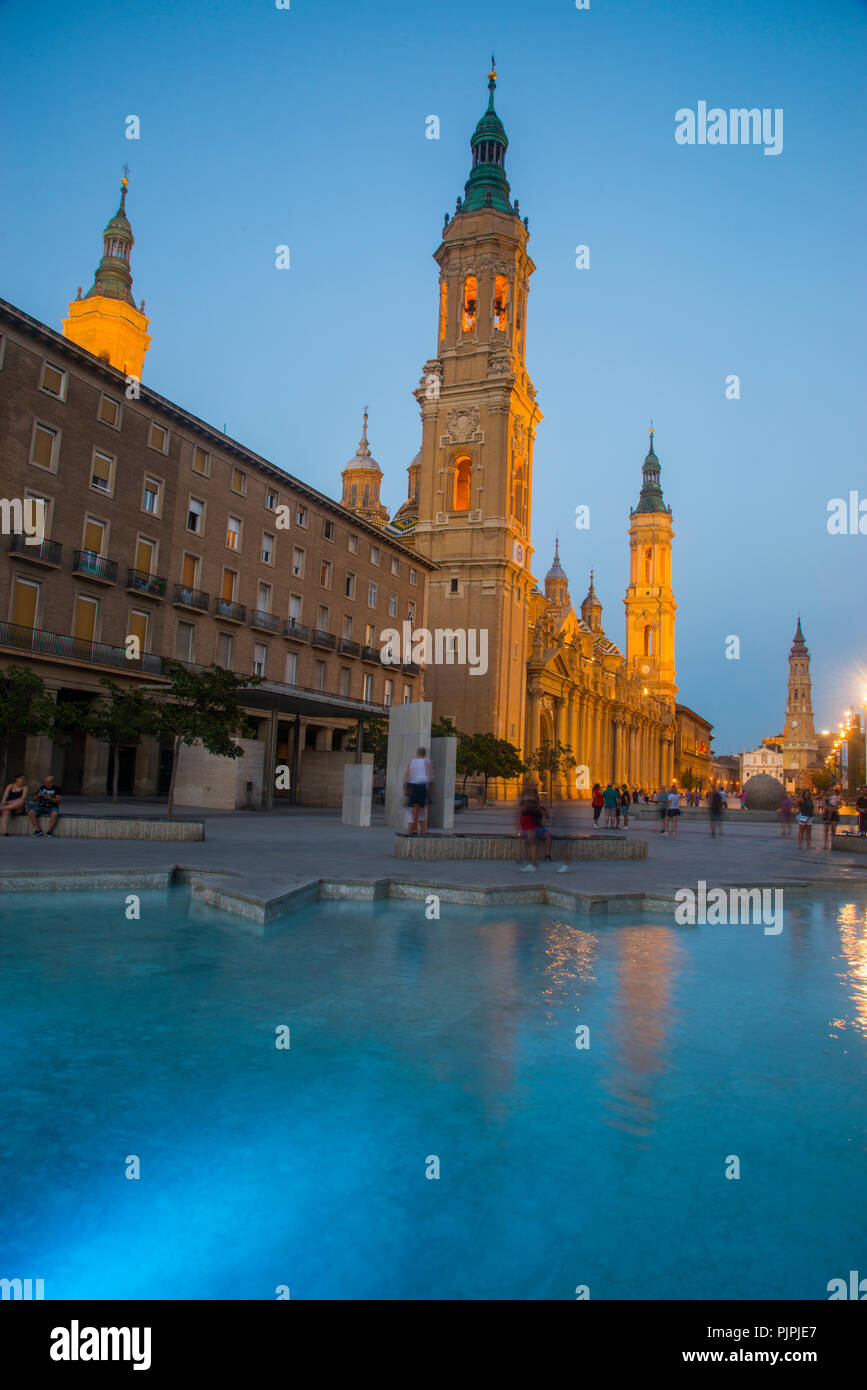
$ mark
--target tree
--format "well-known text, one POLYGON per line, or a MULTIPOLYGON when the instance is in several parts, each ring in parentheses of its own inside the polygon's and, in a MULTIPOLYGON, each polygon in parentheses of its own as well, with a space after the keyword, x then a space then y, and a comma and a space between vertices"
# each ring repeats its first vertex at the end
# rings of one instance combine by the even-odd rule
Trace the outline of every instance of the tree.
POLYGON ((695 787, 695 779, 694 774, 691 768, 687 767, 682 772, 680 779, 682 787, 687 791, 692 791, 695 787))
MULTIPOLYGON (((387 764, 388 720, 384 717, 376 717, 362 722, 362 752, 372 754, 374 771, 385 771, 387 764)), ((357 730, 352 730, 347 739, 345 747, 347 751, 355 751, 357 747, 357 730)))
POLYGON ((571 769, 575 767, 576 760, 570 746, 557 742, 553 743, 545 739, 527 758, 527 765, 537 771, 543 779, 547 777, 549 805, 553 798, 553 777, 556 772, 568 778, 571 769))
POLYGON ((36 673, 26 668, 11 665, 0 673, 0 795, 6 783, 8 752, 11 741, 17 737, 50 734, 54 728, 55 716, 55 702, 45 694, 42 680, 36 673))
POLYGON ((823 770, 811 771, 809 775, 815 790, 820 791, 825 791, 830 789, 835 783, 835 776, 834 772, 823 770))
MULTIPOLYGON (((516 778, 526 771, 526 766, 517 748, 506 740, 497 737, 490 733, 474 735, 471 740, 471 747, 468 751, 469 758, 475 763, 474 771, 484 776, 484 800, 487 801, 488 782, 490 778, 509 780, 516 778)), ((572 766, 576 761, 572 758, 572 766)))
POLYGON ((81 719, 81 726, 90 737, 108 744, 113 756, 112 802, 117 802, 121 746, 137 743, 142 736, 157 735, 160 731, 160 708, 138 688, 123 689, 110 679, 103 678, 100 683, 108 692, 107 697, 85 711, 81 719))
POLYGON ((173 739, 173 759, 167 813, 169 818, 173 817, 176 780, 181 749, 199 742, 212 755, 233 758, 241 757, 243 750, 234 740, 244 732, 246 717, 239 701, 240 693, 261 684, 261 677, 244 676, 214 665, 196 672, 190 670, 180 663, 163 658, 163 670, 170 678, 171 684, 159 706, 156 726, 160 737, 173 739))

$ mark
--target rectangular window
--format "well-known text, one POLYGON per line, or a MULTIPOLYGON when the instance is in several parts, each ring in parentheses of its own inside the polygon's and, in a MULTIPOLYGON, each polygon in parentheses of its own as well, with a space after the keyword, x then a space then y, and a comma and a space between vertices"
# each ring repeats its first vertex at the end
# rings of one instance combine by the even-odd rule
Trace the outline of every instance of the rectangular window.
POLYGON ((144 482, 142 509, 156 516, 161 514, 161 491, 162 485, 160 480, 146 474, 144 482))
POLYGON ((340 674, 340 693, 345 697, 349 697, 351 693, 351 667, 341 667, 340 674))
POLYGON ((363 684, 363 700, 366 702, 373 702, 373 675, 368 673, 364 675, 363 684))
POLYGON ((43 492, 38 492, 28 488, 25 491, 25 499, 27 499, 42 503, 44 509, 43 516, 44 538, 49 539, 51 535, 52 522, 53 518, 53 499, 46 497, 43 492))
POLYGON ((458 577, 450 577, 450 594, 457 594, 459 590, 459 581, 458 577))
POLYGON ((224 569, 222 573, 221 591, 220 596, 225 602, 234 602, 237 576, 236 572, 232 571, 228 569, 224 569))
POLYGON ((320 564, 320 586, 330 588, 331 584, 332 566, 330 561, 323 559, 320 564))
POLYGON ((246 484, 247 482, 246 475, 240 468, 234 467, 232 473, 232 478, 231 487, 232 491, 242 496, 246 495, 246 484))
POLYGON ((121 416, 121 406, 119 401, 110 396, 103 394, 100 401, 98 413, 98 420, 114 428, 119 428, 121 416))
POLYGON ((375 646, 376 634, 376 628, 374 624, 368 623, 365 627, 365 646, 370 647, 375 646))
POLYGON ((79 594, 76 604, 73 634, 75 638, 92 643, 95 637, 99 601, 79 594))
POLYGON ((271 533, 264 532, 262 537, 261 556, 262 563, 273 564, 274 552, 275 538, 271 533))
POLYGON ((177 625, 175 643, 175 659, 182 661, 193 661, 195 652, 195 624, 179 621, 177 625))
POLYGON ((156 567, 156 544, 152 540, 139 536, 137 540, 135 566, 138 571, 149 576, 155 573, 156 567))
POLYGON ((216 651, 216 664, 225 669, 231 669, 233 661, 234 638, 232 634, 219 632, 217 636, 216 651))
POLYGON ((56 471, 59 435, 58 431, 46 425, 36 422, 34 428, 31 444, 30 459, 31 463, 51 471, 56 471))
POLYGON ((61 400, 66 400, 66 387, 67 379, 65 371, 46 361, 43 366, 40 388, 61 400))
POLYGON ((288 614, 290 621, 299 622, 301 618, 302 606, 302 600, 299 595, 291 594, 289 600, 289 607, 288 614))
POLYGON ((111 494, 113 490, 114 474, 114 457, 99 451, 94 451, 92 462, 90 484, 95 489, 111 494))
POLYGON ((150 447, 163 454, 168 454, 169 432, 162 426, 153 421, 150 425, 149 437, 148 442, 150 447))
POLYGON ((270 613, 271 609, 272 588, 271 585, 260 582, 258 586, 257 595, 257 608, 259 612, 266 613, 270 613))
POLYGON ((411 703, 412 689, 410 685, 404 685, 403 690, 403 704, 407 704, 411 703))
POLYGON ((329 613, 329 607, 322 605, 318 605, 317 610, 317 615, 316 626, 319 631, 327 631, 328 627, 329 613))
POLYGON ((343 623, 343 637, 348 640, 351 640, 352 636, 353 620, 351 616, 344 616, 343 623))
POLYGON ((265 677, 266 673, 268 649, 266 645, 257 643, 254 646, 253 675, 261 677, 265 677))
POLYGON ((296 681, 297 661, 297 655, 294 651, 286 654, 284 674, 284 680, 286 684, 294 685, 296 681))
POLYGON ((345 585, 345 596, 350 599, 355 599, 356 593, 356 573, 348 572, 346 576, 345 585))
POLYGON ((241 546, 241 531, 242 523, 240 519, 229 515, 227 523, 226 546, 233 550, 240 550, 241 546))
POLYGON ((390 593, 388 603, 388 612, 389 616, 397 616, 398 596, 396 593, 390 593))
POLYGON ((417 570, 411 566, 408 573, 409 581, 412 585, 417 583, 417 570))
POLYGON ((188 504, 188 516, 187 527, 188 531, 198 534, 203 534, 203 521, 204 505, 202 501, 191 497, 188 504))
POLYGON ((199 561, 198 557, 188 553, 184 553, 182 565, 181 583, 184 588, 189 589, 194 589, 197 587, 198 577, 199 561))
POLYGON ((324 539, 330 542, 334 542, 335 530, 333 521, 329 520, 325 520, 323 524, 323 535, 324 539))
POLYGON ((203 476, 208 476, 210 472, 210 455, 205 449, 198 445, 195 445, 193 451, 192 469, 203 476))
POLYGON ((384 696, 383 703, 387 706, 391 706, 393 702, 394 684, 393 679, 386 679, 384 685, 384 696))
POLYGON ((315 663, 315 689, 321 692, 325 691, 326 667, 326 662, 318 659, 315 663))
POLYGON ((392 575, 398 576, 400 567, 398 558, 392 556, 390 566, 392 575))
POLYGON ((370 550, 370 560, 372 564, 379 565, 380 563, 380 548, 377 546, 371 545, 370 550))
POLYGON ((415 623, 416 609, 416 604, 412 601, 408 603, 407 616, 407 620, 412 623, 415 623))
POLYGON ((106 534, 106 524, 97 519, 87 516, 84 525, 82 549, 95 555, 102 556, 104 552, 104 546, 106 534))
POLYGON ((148 614, 142 611, 132 609, 128 615, 127 636, 134 636, 137 640, 139 653, 144 653, 148 651, 148 614))
POLYGON ((348 533, 347 544, 349 552, 354 554, 358 554, 358 536, 353 533, 348 533))
POLYGON ((273 511, 276 510, 278 503, 278 495, 276 489, 270 487, 266 487, 265 494, 265 504, 266 508, 273 511))
POLYGON ((308 510, 306 506, 298 505, 296 512, 296 521, 298 525, 306 528, 308 524, 308 510))
POLYGON ((16 576, 14 583, 11 614, 12 624, 31 630, 35 629, 38 610, 39 584, 16 576))
POLYGON ((305 553, 303 549, 296 547, 293 550, 292 574, 297 577, 303 577, 304 569, 304 561, 305 553))
POLYGON ((369 582, 368 589, 368 607, 376 607, 377 599, 377 584, 373 582, 369 582))

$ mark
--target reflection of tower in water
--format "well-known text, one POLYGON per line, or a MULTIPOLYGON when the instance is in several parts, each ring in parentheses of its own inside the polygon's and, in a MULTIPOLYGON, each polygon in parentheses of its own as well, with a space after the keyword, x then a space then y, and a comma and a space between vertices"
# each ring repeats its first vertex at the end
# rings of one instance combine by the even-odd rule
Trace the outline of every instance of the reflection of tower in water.
POLYGON ((867 1035, 867 918, 859 917, 857 907, 851 903, 841 907, 837 921, 840 931, 840 942, 842 953, 849 967, 848 974, 843 977, 844 986, 848 986, 848 995, 852 1008, 850 1018, 831 1020, 834 1029, 853 1028, 867 1035))

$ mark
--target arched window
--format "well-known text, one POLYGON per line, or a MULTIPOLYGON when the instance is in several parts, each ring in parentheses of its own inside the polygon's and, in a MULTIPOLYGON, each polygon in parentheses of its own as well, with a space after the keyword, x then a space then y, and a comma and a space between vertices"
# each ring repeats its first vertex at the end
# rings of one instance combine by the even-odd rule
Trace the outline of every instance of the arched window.
POLYGON ((445 280, 441 281, 440 304, 440 315, 439 332, 440 342, 445 339, 447 315, 447 285, 445 280))
POLYGON ((352 482, 350 489, 350 505, 354 508, 357 504, 357 484, 352 482))
POLYGON ((368 507, 370 503, 370 484, 366 483, 364 486, 363 499, 363 506, 368 507))
POLYGON ((473 275, 465 277, 463 297, 463 328, 464 332, 474 330, 476 324, 477 304, 477 278, 473 275))
POLYGON ((652 641, 653 631, 651 625, 645 625, 643 634, 644 648, 644 655, 648 657, 652 655, 652 641))
POLYGON ((644 582, 650 585, 652 577, 652 548, 647 548, 645 551, 644 564, 645 567, 644 582))
POLYGON ((470 483, 472 462, 469 456, 462 456, 456 460, 454 468, 454 488, 453 511, 466 511, 470 509, 471 487, 470 483))
POLYGON ((497 275, 495 279, 494 302, 494 318, 495 326, 498 331, 505 332, 507 327, 508 281, 506 275, 497 275))

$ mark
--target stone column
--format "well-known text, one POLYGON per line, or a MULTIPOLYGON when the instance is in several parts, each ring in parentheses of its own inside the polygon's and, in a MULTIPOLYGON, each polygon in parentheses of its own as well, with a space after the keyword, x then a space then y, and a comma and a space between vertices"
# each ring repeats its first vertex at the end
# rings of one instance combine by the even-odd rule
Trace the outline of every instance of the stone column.
POLYGON ((623 762, 624 722, 621 717, 616 716, 613 722, 614 726, 614 763, 613 778, 615 785, 619 786, 623 780, 622 771, 623 762))
POLYGON ((430 745, 430 754, 435 779, 429 817, 429 828, 446 829, 453 829, 456 780, 456 756, 458 739, 454 737, 432 738, 430 745))
POLYGON ((363 763, 353 762, 344 764, 341 818, 342 824, 369 827, 371 822, 373 766, 372 762, 363 763))
MULTIPOLYGON (((553 699, 554 715, 554 745, 565 743, 564 728, 564 721, 565 701, 562 696, 558 696, 553 699)), ((558 769, 554 774, 552 780, 553 796, 558 799, 564 799, 564 778, 562 770, 558 769)))
POLYGON ((136 754, 134 782, 134 795, 139 796, 152 796, 156 794, 159 763, 159 740, 155 738, 142 738, 139 743, 136 754))
POLYGON ((404 830, 406 825, 404 783, 404 775, 410 759, 416 756, 418 747, 425 747, 430 753, 431 741, 430 737, 432 708, 431 702, 416 702, 392 705, 389 710, 387 756, 385 821, 386 825, 399 830, 404 830))
POLYGON ((540 707, 541 687, 537 680, 530 683, 527 694, 527 722, 525 756, 532 754, 539 747, 540 707))
POLYGON ((81 795, 103 797, 111 794, 107 787, 107 776, 110 752, 109 743, 87 737, 85 741, 82 774, 81 795))

